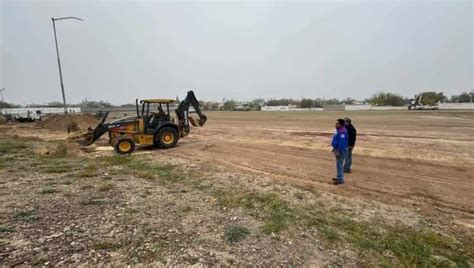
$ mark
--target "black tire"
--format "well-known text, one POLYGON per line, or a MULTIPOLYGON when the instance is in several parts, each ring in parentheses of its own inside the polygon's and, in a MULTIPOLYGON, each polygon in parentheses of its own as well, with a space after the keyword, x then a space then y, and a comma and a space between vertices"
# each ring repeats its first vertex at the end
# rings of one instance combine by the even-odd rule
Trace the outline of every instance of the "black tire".
POLYGON ((164 127, 158 130, 158 131, 155 135, 154 141, 156 146, 159 148, 167 149, 175 147, 177 143, 179 138, 179 134, 176 128, 171 127, 167 126, 169 127, 164 127))
POLYGON ((124 138, 119 138, 115 141, 114 148, 117 153, 122 155, 127 154, 131 154, 135 149, 135 143, 131 138, 127 137, 122 137, 124 138))

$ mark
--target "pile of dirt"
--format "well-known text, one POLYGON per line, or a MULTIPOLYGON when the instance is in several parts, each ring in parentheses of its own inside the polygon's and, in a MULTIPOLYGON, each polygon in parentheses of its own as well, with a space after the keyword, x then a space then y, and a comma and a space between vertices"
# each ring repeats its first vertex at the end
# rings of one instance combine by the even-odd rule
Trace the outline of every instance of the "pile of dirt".
MULTIPOLYGON (((69 125, 71 130, 74 131, 85 130, 89 127, 94 127, 98 124, 98 119, 92 115, 86 114, 69 114, 69 125)), ((53 114, 55 115, 50 115, 43 117, 41 122, 37 123, 40 127, 54 131, 62 131, 66 130, 66 119, 65 115, 53 114)))
POLYGON ((0 125, 6 124, 7 122, 7 121, 4 117, 0 115, 0 125))

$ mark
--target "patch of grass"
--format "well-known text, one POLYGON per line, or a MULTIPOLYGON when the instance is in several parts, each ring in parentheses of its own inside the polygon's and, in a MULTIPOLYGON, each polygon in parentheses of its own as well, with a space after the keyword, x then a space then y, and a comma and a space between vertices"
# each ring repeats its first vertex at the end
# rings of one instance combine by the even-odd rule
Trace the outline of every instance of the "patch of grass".
POLYGON ((130 258, 135 262, 149 263, 152 262, 157 261, 155 260, 163 261, 163 250, 164 250, 166 246, 164 242, 163 241, 159 241, 154 243, 151 247, 152 248, 138 248, 134 250, 131 254, 130 258))
POLYGON ((46 187, 42 189, 41 190, 39 193, 44 195, 49 194, 53 194, 59 192, 59 191, 54 188, 50 187, 46 187))
POLYGON ((96 165, 94 164, 89 164, 87 165, 77 173, 76 174, 77 177, 81 178, 94 177, 97 175, 97 171, 98 169, 96 165))
POLYGON ((106 166, 119 166, 128 165, 132 160, 133 156, 129 155, 114 155, 112 156, 102 157, 99 159, 101 163, 105 165, 106 166))
POLYGON ((65 173, 70 171, 71 169, 71 167, 69 165, 61 163, 56 163, 58 164, 52 164, 54 165, 47 166, 44 168, 44 172, 49 173, 65 173))
POLYGON ((105 184, 99 187, 98 190, 102 192, 110 191, 110 190, 114 189, 115 186, 114 185, 109 183, 110 184, 105 184))
POLYGON ((338 239, 339 237, 338 233, 332 227, 328 226, 325 226, 319 230, 321 234, 322 234, 324 238, 330 241, 334 241, 338 239))
POLYGON ((97 250, 116 250, 120 248, 122 246, 119 244, 108 242, 100 242, 92 245, 92 249, 97 250))
POLYGON ((276 194, 272 193, 266 193, 230 191, 215 191, 214 193, 219 205, 227 207, 242 207, 250 210, 256 217, 264 219, 265 223, 263 227, 263 233, 276 233, 289 228, 291 225, 302 224, 307 227, 316 227, 324 240, 330 243, 349 243, 361 252, 372 251, 380 263, 388 263, 383 252, 390 251, 401 261, 403 265, 411 267, 416 266, 426 267, 433 266, 433 255, 443 256, 454 262, 461 267, 469 267, 469 252, 465 252, 465 246, 448 237, 444 237, 429 230, 416 230, 405 227, 396 227, 366 222, 360 222, 344 216, 334 211, 329 211, 319 204, 300 206, 289 203, 276 194))
POLYGON ((247 236, 250 232, 246 227, 239 225, 233 225, 228 227, 227 227, 224 232, 224 238, 229 242, 234 243, 232 242, 237 242, 241 240, 247 236))
POLYGON ((266 222, 263 227, 263 231, 268 234, 272 233, 277 233, 287 228, 295 219, 295 212, 290 207, 287 201, 283 200, 276 193, 258 193, 254 192, 248 193, 243 193, 228 191, 217 191, 215 195, 220 205, 228 207, 243 207, 247 209, 253 210, 258 213, 263 213, 266 222))
POLYGON ((0 233, 11 233, 15 231, 15 228, 14 227, 6 226, 0 226, 0 233))
POLYGON ((16 152, 22 151, 29 148, 28 144, 24 142, 21 142, 13 140, 9 140, 8 142, 0 142, 0 153, 3 154, 18 153, 16 152))
POLYGON ((383 262, 385 251, 391 251, 406 267, 429 267, 434 265, 432 255, 441 255, 446 257, 461 267, 468 267, 468 258, 463 252, 459 250, 460 244, 455 242, 452 238, 442 236, 429 230, 416 230, 403 227, 397 227, 376 225, 366 222, 359 222, 347 217, 344 217, 329 211, 324 211, 314 207, 310 212, 307 210, 300 211, 300 217, 304 220, 304 224, 309 227, 317 227, 323 238, 330 242, 349 242, 357 249, 361 251, 367 250, 378 253, 383 262), (305 215, 302 211, 306 211, 305 215))
POLYGON ((30 210, 26 211, 19 211, 14 214, 14 218, 17 220, 18 220, 26 222, 32 222, 36 220, 37 219, 34 213, 34 210, 30 210))
POLYGON ((161 165, 156 163, 150 163, 143 161, 138 160, 128 164, 129 171, 143 178, 153 180, 159 180, 163 182, 168 182, 172 183, 180 181, 185 178, 184 173, 180 171, 174 166, 170 164, 161 165))
POLYGON ((38 255, 34 257, 32 261, 32 265, 40 265, 44 264, 48 260, 47 256, 43 255, 38 255))

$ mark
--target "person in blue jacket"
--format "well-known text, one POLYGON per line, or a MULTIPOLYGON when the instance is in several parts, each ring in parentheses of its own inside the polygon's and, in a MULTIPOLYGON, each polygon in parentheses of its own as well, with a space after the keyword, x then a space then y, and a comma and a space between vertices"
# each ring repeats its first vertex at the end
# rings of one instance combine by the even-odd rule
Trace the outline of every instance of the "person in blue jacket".
POLYGON ((347 131, 345 127, 345 123, 343 119, 338 119, 335 124, 336 128, 336 131, 333 137, 332 142, 333 152, 336 158, 337 176, 333 180, 336 185, 344 183, 344 161, 346 157, 348 145, 348 136, 347 131))

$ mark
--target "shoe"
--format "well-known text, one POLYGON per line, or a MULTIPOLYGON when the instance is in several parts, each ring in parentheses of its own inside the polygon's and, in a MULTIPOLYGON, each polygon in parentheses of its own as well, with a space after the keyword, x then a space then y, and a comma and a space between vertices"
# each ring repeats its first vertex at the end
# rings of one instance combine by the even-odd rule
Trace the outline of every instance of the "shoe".
POLYGON ((351 170, 349 169, 344 169, 344 173, 351 173, 351 170))
POLYGON ((344 184, 344 181, 337 180, 332 182, 334 183, 332 184, 337 185, 344 184))
POLYGON ((334 181, 338 181, 338 178, 335 177, 331 179, 334 181))

